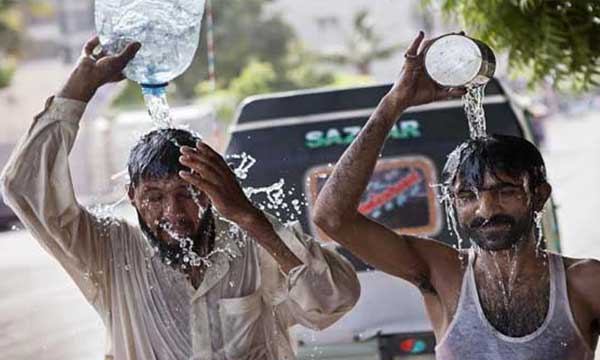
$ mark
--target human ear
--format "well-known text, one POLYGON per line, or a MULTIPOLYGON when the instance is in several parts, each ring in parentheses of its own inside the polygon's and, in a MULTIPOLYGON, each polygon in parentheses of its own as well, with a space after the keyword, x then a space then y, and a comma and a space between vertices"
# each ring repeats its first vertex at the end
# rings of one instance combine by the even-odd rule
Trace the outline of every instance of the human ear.
POLYGON ((127 189, 127 193, 129 200, 132 205, 135 205, 135 191, 134 187, 130 184, 129 184, 127 189))
POLYGON ((546 182, 536 186, 534 193, 534 211, 542 211, 546 203, 550 197, 552 190, 551 185, 546 182))

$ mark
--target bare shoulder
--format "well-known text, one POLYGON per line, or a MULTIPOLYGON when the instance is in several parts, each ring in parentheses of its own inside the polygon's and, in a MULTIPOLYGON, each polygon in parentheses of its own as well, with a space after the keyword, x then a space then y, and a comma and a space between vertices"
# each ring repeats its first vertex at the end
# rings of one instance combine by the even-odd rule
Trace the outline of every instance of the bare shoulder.
POLYGON ((596 259, 583 259, 563 257, 565 265, 569 287, 573 291, 575 292, 588 302, 592 303, 594 307, 600 310, 600 261, 596 259))
POLYGON ((600 274, 600 260, 587 258, 589 259, 574 258, 568 257, 563 256, 564 263, 566 268, 568 278, 575 277, 580 277, 584 278, 591 277, 595 277, 599 281, 598 277, 600 274))

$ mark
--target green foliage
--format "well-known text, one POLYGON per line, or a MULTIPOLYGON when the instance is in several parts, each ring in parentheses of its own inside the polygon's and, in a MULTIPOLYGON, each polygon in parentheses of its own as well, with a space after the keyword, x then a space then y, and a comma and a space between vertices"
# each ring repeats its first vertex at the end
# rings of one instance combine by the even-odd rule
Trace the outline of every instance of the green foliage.
POLYGON ((14 61, 10 59, 0 60, 0 89, 9 86, 13 76, 16 69, 16 65, 14 61))
POLYGON ((368 11, 363 9, 354 14, 352 32, 347 36, 344 48, 339 50, 330 52, 322 55, 322 59, 326 61, 342 65, 352 65, 360 75, 367 75, 370 73, 371 64, 378 60, 385 60, 405 46, 402 44, 394 44, 390 46, 384 45, 385 37, 375 31, 375 24, 371 21, 368 11))
POLYGON ((278 82, 273 90, 281 91, 321 87, 329 85, 335 81, 335 76, 330 72, 325 70, 320 67, 320 59, 319 55, 306 49, 300 41, 293 41, 288 46, 287 54, 282 63, 284 71, 278 82))
POLYGON ((236 108, 238 105, 241 99, 235 95, 232 91, 226 90, 213 90, 208 82, 201 82, 196 88, 196 93, 198 94, 200 103, 211 106, 216 111, 217 119, 226 124, 231 123, 234 117, 236 108))
POLYGON ((29 0, 0 0, 0 88, 8 86, 12 78, 16 68, 16 62, 19 57, 27 18, 47 16, 52 11, 51 6, 44 2, 29 0))
MULTIPOLYGON (((266 15, 264 9, 275 0, 230 0, 226 1, 213 1, 217 88, 232 91, 235 97, 251 95, 262 92, 284 91, 302 88, 319 87, 332 83, 335 79, 332 73, 319 69, 320 58, 303 47, 296 37, 291 27, 277 14, 266 15), (268 67, 268 81, 261 80, 262 84, 250 84, 247 71, 264 71, 268 67), (257 85, 255 93, 248 90, 257 85), (234 81, 236 87, 231 87, 234 81), (242 85, 247 88, 241 90, 242 85)), ((208 80, 206 32, 206 21, 204 21, 199 48, 193 63, 183 75, 175 81, 178 95, 186 100, 198 95, 198 82, 208 80)), ((259 75, 267 75, 263 72, 259 75)), ((205 94, 201 89, 200 93, 205 94)))
POLYGON ((0 56, 7 54, 13 54, 17 52, 20 44, 20 32, 22 29, 23 20, 21 14, 17 9, 18 5, 17 1, 13 0, 0 0, 0 56))
POLYGON ((321 87, 345 87, 368 84, 372 81, 369 76, 334 74, 318 70, 315 64, 310 60, 315 56, 296 45, 295 50, 291 51, 285 62, 285 66, 287 69, 285 78, 278 78, 272 64, 268 62, 261 62, 255 59, 251 60, 238 77, 230 81, 230 86, 226 89, 213 90, 207 81, 199 83, 196 87, 195 92, 202 103, 211 105, 216 110, 218 119, 227 123, 231 122, 235 114, 235 109, 241 101, 250 96, 288 90, 321 87))
MULTIPOLYGON (((175 92, 174 101, 181 100, 185 102, 195 99, 216 109, 219 119, 226 122, 231 120, 240 101, 249 96, 298 89, 344 85, 348 86, 367 81, 365 77, 338 76, 320 67, 320 56, 306 49, 296 38, 291 28, 277 14, 265 15, 264 8, 274 0, 221 0, 212 2, 214 12, 217 89, 212 89, 208 81, 207 47, 206 40, 206 20, 204 22, 198 51, 190 68, 180 77, 173 82, 169 88, 175 92)), ((130 82, 112 105, 119 107, 141 106, 144 102, 138 85, 130 82)))
POLYGON ((135 82, 126 79, 126 84, 112 103, 112 106, 120 109, 137 108, 144 106, 144 100, 140 86, 140 85, 135 82))
POLYGON ((248 96, 270 92, 276 79, 276 75, 272 65, 269 63, 252 60, 244 69, 240 75, 240 76, 232 80, 230 84, 230 91, 238 98, 242 99, 248 96))
POLYGON ((577 91, 586 90, 600 85, 600 2, 596 0, 502 0, 422 0, 426 4, 437 1, 442 3, 442 8, 446 14, 456 15, 470 35, 487 43, 495 50, 507 50, 509 57, 509 64, 514 71, 520 71, 527 76, 532 86, 544 79, 550 79, 557 88, 572 89, 577 91))
POLYGON ((332 83, 327 86, 332 87, 345 87, 364 86, 373 84, 373 79, 369 76, 357 74, 336 74, 332 83))
MULTIPOLYGON (((270 62, 277 77, 284 77, 285 70, 284 63, 287 53, 288 44, 294 39, 294 34, 291 28, 277 15, 265 15, 263 8, 274 0, 233 0, 221 1, 212 1, 214 14, 214 32, 218 88, 227 88, 232 80, 237 77, 252 59, 262 62, 270 62)), ((204 21, 199 48, 193 63, 183 76, 176 80, 179 95, 185 98, 193 98, 194 90, 199 81, 208 79, 207 49, 206 36, 206 21, 204 21)))

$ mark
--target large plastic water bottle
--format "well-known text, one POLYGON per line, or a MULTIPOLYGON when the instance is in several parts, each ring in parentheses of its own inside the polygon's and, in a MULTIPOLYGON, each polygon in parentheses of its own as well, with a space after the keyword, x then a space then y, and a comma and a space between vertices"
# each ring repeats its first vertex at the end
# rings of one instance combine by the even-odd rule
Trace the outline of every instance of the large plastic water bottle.
POLYGON ((205 0, 95 0, 95 18, 97 31, 101 44, 110 53, 115 53, 121 50, 129 43, 136 41, 142 44, 141 50, 125 69, 124 73, 126 77, 149 89, 164 87, 171 80, 182 74, 190 65, 194 57, 199 40, 201 24, 205 4, 205 0))

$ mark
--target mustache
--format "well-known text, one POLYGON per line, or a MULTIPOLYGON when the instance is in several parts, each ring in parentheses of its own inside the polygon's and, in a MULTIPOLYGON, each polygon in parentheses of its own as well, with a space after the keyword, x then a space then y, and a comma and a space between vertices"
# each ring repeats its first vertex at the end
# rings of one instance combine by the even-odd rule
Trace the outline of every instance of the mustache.
POLYGON ((509 225, 513 226, 516 224, 516 220, 512 217, 508 215, 502 214, 498 214, 500 215, 495 215, 489 219, 485 219, 481 217, 478 217, 472 220, 469 224, 469 228, 474 229, 478 229, 484 226, 491 225, 509 225))

